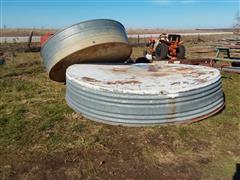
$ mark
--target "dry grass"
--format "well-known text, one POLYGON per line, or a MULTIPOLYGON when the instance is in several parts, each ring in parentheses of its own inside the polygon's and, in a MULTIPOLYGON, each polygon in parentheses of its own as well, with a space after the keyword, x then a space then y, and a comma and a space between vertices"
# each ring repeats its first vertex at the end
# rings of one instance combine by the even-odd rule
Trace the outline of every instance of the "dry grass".
POLYGON ((211 32, 231 32, 234 30, 230 29, 169 29, 157 28, 153 29, 149 28, 150 29, 146 28, 144 29, 140 28, 136 29, 130 29, 132 28, 128 29, 127 30, 128 34, 151 34, 168 33, 194 33, 211 32))
POLYGON ((28 28, 30 29, 24 29, 21 28, 17 29, 0 29, 0 36, 6 37, 17 36, 29 36, 32 30, 34 33, 34 35, 39 36, 49 32, 50 33, 54 33, 58 30, 54 29, 34 29, 28 28))
MULTIPOLYGON (((233 31, 230 29, 208 29, 204 30, 204 29, 199 30, 191 29, 172 29, 154 28, 156 29, 146 28, 144 29, 140 28, 134 29, 130 28, 126 30, 128 34, 151 34, 170 33, 193 33, 212 32, 226 32, 233 31)), ((20 28, 16 29, 0 29, 0 36, 28 36, 32 30, 33 31, 35 32, 35 35, 42 35, 48 32, 53 33, 57 31, 59 29, 45 29, 27 28, 20 28)))

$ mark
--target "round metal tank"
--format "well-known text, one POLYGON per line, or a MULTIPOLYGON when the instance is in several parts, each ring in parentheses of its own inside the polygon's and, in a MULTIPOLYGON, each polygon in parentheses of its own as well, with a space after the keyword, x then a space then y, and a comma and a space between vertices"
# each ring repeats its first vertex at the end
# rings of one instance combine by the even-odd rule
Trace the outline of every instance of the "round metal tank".
POLYGON ((46 68, 49 74, 50 79, 61 82, 65 80, 65 74, 67 67, 73 64, 80 63, 105 63, 116 62, 121 63, 128 59, 132 53, 132 49, 128 42, 128 40, 124 26, 120 23, 116 21, 112 20, 104 19, 97 19, 83 22, 73 25, 54 34, 43 46, 41 50, 41 55, 43 59, 46 68))
POLYGON ((197 121, 208 117, 220 111, 224 106, 224 98, 221 83, 221 76, 219 70, 209 67, 179 64, 136 64, 134 65, 105 65, 101 66, 93 65, 73 65, 68 68, 66 74, 66 100, 69 106, 89 119, 115 125, 138 126, 155 125, 160 124, 189 122, 197 121))

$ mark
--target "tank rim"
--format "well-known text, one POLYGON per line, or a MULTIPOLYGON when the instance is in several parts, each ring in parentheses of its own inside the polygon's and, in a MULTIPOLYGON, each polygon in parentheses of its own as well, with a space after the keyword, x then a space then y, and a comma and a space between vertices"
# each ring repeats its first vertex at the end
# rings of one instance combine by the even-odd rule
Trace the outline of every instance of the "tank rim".
POLYGON ((89 22, 100 21, 110 21, 115 22, 121 25, 124 30, 126 31, 125 26, 124 28, 123 24, 116 20, 110 19, 91 19, 93 20, 88 20, 82 21, 78 23, 76 23, 70 26, 68 26, 65 28, 59 30, 50 37, 43 45, 41 49, 41 53, 43 48, 44 50, 45 45, 48 44, 48 41, 55 37, 55 36, 68 29, 74 26, 85 23, 89 22))

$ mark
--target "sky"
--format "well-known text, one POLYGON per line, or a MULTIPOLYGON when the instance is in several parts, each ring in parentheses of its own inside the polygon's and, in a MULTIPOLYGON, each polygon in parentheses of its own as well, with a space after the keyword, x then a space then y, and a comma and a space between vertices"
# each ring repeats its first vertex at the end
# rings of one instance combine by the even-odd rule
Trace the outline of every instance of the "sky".
POLYGON ((1 28, 5 27, 10 28, 63 28, 82 21, 93 19, 113 19, 119 21, 127 28, 152 28, 175 29, 215 28, 230 28, 235 24, 234 20, 239 9, 239 4, 238 0, 0 0, 1 10, 0 14, 1 14, 0 22, 1 28))

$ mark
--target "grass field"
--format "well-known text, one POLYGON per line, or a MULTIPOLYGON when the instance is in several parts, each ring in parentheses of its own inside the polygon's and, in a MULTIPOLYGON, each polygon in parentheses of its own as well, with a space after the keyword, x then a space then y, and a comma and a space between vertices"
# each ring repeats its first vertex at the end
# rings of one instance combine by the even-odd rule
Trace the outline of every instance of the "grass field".
MULTIPOLYGON (((235 172, 235 167, 240 160, 240 76, 235 74, 222 73, 223 87, 226 99, 226 107, 221 113, 202 121, 187 125, 176 125, 134 128, 107 125, 96 123, 86 119, 69 108, 65 101, 65 85, 49 80, 48 76, 43 67, 39 53, 16 53, 16 57, 8 58, 6 64, 0 67, 0 179, 231 179, 235 172)), ((137 57, 141 55, 143 48, 134 48, 133 56, 137 57)), ((190 53, 192 46, 185 44, 189 50, 188 58, 195 57, 200 54, 190 53)), ((200 43, 194 46, 207 47, 200 43)))

